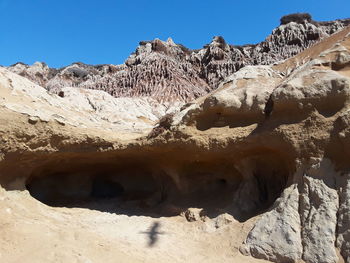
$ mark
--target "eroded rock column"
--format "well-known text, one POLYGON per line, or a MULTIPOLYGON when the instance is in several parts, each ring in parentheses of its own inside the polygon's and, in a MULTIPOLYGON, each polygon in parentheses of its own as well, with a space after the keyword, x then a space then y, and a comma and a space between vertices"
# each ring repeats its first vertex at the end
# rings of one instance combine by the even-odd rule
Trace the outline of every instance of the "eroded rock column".
POLYGON ((245 254, 249 254, 254 257, 261 258, 277 262, 293 262, 301 258, 302 251, 300 221, 300 217, 298 212, 299 196, 297 185, 295 184, 284 190, 283 194, 276 202, 273 209, 262 216, 248 235, 244 246, 242 246, 241 251, 245 254))
POLYGON ((338 261, 338 256, 337 258, 335 247, 337 217, 338 203, 338 195, 336 190, 328 187, 322 179, 315 178, 305 175, 303 179, 303 185, 300 204, 300 212, 302 228, 301 237, 302 235, 303 251, 303 260, 312 263, 334 263, 338 261))
POLYGON ((350 261, 350 174, 346 174, 339 177, 337 181, 338 188, 339 194, 339 202, 338 219, 337 230, 338 234, 336 243, 338 248, 340 249, 340 252, 346 262, 349 263, 350 261))
POLYGON ((246 254, 276 262, 296 262, 302 258, 305 262, 316 263, 333 263, 338 262, 338 258, 335 245, 336 244, 337 228, 339 233, 337 244, 341 249, 344 256, 349 257, 350 245, 348 241, 350 236, 349 225, 350 183, 348 179, 340 189, 340 207, 338 212, 339 199, 336 184, 336 180, 339 176, 335 171, 331 162, 325 158, 322 161, 318 161, 307 168, 301 168, 293 177, 294 184, 285 189, 282 195, 275 203, 271 210, 262 216, 248 235, 244 245, 242 246, 241 251, 246 254), (339 213, 339 220, 337 220, 339 213))

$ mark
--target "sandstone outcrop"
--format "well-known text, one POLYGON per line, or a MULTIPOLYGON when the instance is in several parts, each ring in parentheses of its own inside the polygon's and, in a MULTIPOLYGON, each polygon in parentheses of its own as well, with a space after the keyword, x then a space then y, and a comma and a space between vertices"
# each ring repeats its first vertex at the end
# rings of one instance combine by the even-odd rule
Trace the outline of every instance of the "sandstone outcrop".
MULTIPOLYGON (((259 148, 270 142, 268 147, 280 151, 284 143, 291 144, 294 150, 283 150, 297 155, 294 168, 289 173, 283 194, 278 198, 273 207, 258 220, 241 249, 242 253, 277 262, 296 262, 302 259, 306 262, 339 262, 336 247, 340 249, 341 256, 348 262, 348 242, 344 238, 348 234, 343 225, 348 225, 347 215, 342 212, 346 206, 347 172, 348 166, 343 158, 347 142, 343 141, 333 145, 337 140, 347 138, 347 123, 346 118, 348 110, 350 84, 348 63, 345 58, 349 52, 350 35, 348 29, 336 37, 328 39, 328 43, 322 43, 305 52, 310 56, 310 61, 296 68, 285 77, 280 65, 269 67, 246 67, 230 77, 215 91, 199 102, 191 106, 175 118, 174 124, 190 126, 207 134, 226 133, 233 129, 236 136, 244 136, 242 140, 248 144, 256 137, 260 137, 259 148), (251 71, 241 90, 237 84, 243 79, 245 71, 251 71), (323 46, 333 44, 330 48, 316 56, 314 52, 323 46), (272 142, 282 135, 279 147, 274 146, 272 142), (262 133, 274 133, 274 138, 267 139, 262 133), (340 67, 335 66, 337 61, 344 61, 340 67), (264 81, 264 76, 270 76, 269 82, 264 81), (254 91, 253 87, 260 88, 258 93, 254 91), (250 120, 245 114, 252 114, 250 120), (241 120, 236 118, 242 114, 241 120), (207 121, 203 127, 203 120, 207 121)), ((248 192, 248 196, 256 195, 251 186, 243 192, 248 192)), ((292 59, 301 61, 306 55, 301 52, 300 56, 292 59)), ((225 143, 227 148, 227 136, 225 143)))
MULTIPOLYGON (((128 262, 289 262, 332 263, 350 260, 349 214, 350 98, 350 28, 347 27, 289 59, 273 65, 247 65, 223 80, 217 89, 187 104, 178 106, 162 101, 155 113, 151 98, 115 98, 105 92, 74 87, 60 88, 61 93, 57 95, 6 69, 0 69, 0 222, 0 259, 8 262, 29 258, 36 262, 60 261, 93 262, 112 262, 121 258, 128 262), (172 112, 158 122, 159 116, 172 112)), ((142 43, 140 51, 129 59, 127 65, 142 65, 141 57, 152 48, 169 56, 177 57, 179 53, 170 39, 165 43, 157 41, 154 48, 152 43, 142 43)), ((336 27, 331 23, 318 24, 310 20, 285 23, 280 27, 336 27)), ((221 38, 215 38, 209 50, 218 58, 223 55, 218 51, 231 49, 221 38)), ((207 74, 214 82, 225 75, 207 74)))
POLYGON ((149 97, 135 98, 115 98, 103 91, 78 88, 63 88, 60 95, 50 94, 43 88, 23 78, 4 69, 0 69, 0 82, 3 87, 1 91, 2 98, 0 105, 12 111, 27 115, 29 123, 35 120, 42 122, 56 121, 62 125, 68 124, 76 127, 103 128, 109 130, 117 130, 121 132, 129 132, 133 133, 137 132, 142 134, 148 131, 158 122, 159 118, 170 112, 177 110, 183 104, 179 103, 161 103, 149 97))
POLYGON ((272 210, 263 215, 261 219, 256 224, 253 229, 249 233, 245 242, 246 245, 240 248, 242 253, 247 255, 251 254, 255 257, 262 258, 277 262, 294 262, 301 258, 303 249, 301 239, 301 225, 299 213, 299 193, 296 185, 292 185, 284 191, 280 199, 277 200, 272 210))

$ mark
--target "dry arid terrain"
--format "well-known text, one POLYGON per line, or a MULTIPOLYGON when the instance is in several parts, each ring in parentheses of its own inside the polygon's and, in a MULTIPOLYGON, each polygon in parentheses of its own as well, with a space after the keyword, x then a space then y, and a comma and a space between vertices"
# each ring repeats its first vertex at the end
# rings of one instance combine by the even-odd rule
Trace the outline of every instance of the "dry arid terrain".
POLYGON ((200 51, 188 51, 169 40, 140 43, 137 52, 129 57, 125 65, 96 67, 78 64, 55 71, 40 63, 32 66, 19 64, 0 70, 0 262, 75 262, 79 263, 114 262, 290 262, 325 263, 350 262, 350 33, 349 20, 318 23, 305 16, 285 18, 265 41, 255 45, 240 47, 228 46, 219 36, 200 51), (153 74, 161 77, 152 82, 153 74), (294 41, 285 42, 285 36, 294 41))

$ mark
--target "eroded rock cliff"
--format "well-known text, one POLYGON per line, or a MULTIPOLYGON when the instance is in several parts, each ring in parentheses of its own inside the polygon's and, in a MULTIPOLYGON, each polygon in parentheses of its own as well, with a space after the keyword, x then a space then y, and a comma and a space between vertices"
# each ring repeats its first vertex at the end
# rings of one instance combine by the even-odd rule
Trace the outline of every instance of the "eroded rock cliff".
MULTIPOLYGON (((216 90, 187 104, 176 114, 168 115, 155 125, 155 114, 146 100, 139 100, 137 106, 121 98, 114 98, 105 92, 80 89, 64 89, 64 97, 49 93, 43 88, 5 69, 0 69, 0 154, 0 200, 1 222, 0 258, 6 262, 29 258, 36 262, 59 261, 94 261, 115 262, 116 258, 131 262, 258 262, 263 260, 277 262, 350 262, 350 249, 348 207, 349 201, 350 111, 350 28, 347 27, 289 59, 274 65, 248 65, 226 78, 216 90), (115 109, 122 103, 134 110, 126 112, 122 107, 115 109), (133 124, 140 128, 134 131, 133 124)), ((215 38, 213 47, 227 48, 221 38, 215 38)), ((305 20, 300 24, 290 22, 281 26, 300 26, 312 22, 305 20)), ((132 57, 128 63, 139 65, 137 61, 140 52, 132 57)), ((166 45, 173 45, 170 39, 166 45)))
POLYGON ((204 95, 217 88, 220 82, 230 75, 247 65, 269 65, 291 57, 350 24, 349 19, 326 22, 314 22, 309 15, 297 14, 283 17, 280 24, 263 42, 252 45, 236 46, 227 44, 225 40, 219 36, 214 37, 212 42, 197 50, 191 50, 180 44, 175 44, 170 37, 166 42, 156 39, 152 41, 141 41, 135 52, 121 65, 100 65, 94 66, 81 63, 76 63, 60 69, 53 69, 42 63, 36 63, 31 66, 19 63, 9 67, 8 69, 31 80, 53 92, 57 93, 64 87, 76 87, 103 90, 115 97, 122 97, 149 96, 159 101, 178 101, 187 102, 204 95))

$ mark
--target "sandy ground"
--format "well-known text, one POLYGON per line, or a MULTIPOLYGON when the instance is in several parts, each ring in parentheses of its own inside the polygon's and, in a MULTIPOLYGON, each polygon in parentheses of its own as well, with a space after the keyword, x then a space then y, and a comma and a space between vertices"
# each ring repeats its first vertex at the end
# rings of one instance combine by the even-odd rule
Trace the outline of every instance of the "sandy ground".
POLYGON ((6 192, 1 189, 0 198, 0 262, 14 263, 19 262, 74 262, 78 263, 97 262, 266 262, 241 255, 238 249, 255 220, 254 218, 244 223, 235 221, 216 229, 211 219, 207 221, 189 222, 182 216, 156 218, 144 216, 132 216, 122 215, 81 208, 55 208, 47 206, 32 198, 27 191, 16 191, 6 192))

